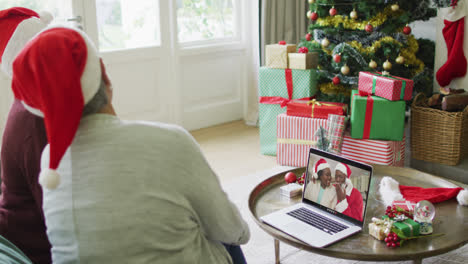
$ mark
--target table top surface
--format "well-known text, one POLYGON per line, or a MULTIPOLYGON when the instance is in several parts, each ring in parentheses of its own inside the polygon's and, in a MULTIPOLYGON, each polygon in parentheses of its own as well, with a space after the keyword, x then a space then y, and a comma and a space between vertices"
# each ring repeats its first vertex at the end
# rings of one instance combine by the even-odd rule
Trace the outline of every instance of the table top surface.
MULTIPOLYGON (((443 234, 442 236, 426 237, 409 240, 402 247, 394 249, 386 247, 386 243, 378 240, 369 235, 368 226, 372 217, 379 217, 385 214, 385 207, 378 191, 379 183, 383 176, 390 176, 403 185, 425 187, 443 187, 448 188, 459 187, 444 179, 412 169, 377 165, 373 165, 374 173, 372 177, 367 209, 363 231, 336 243, 324 248, 316 248, 302 242, 260 221, 259 217, 301 201, 301 196, 291 199, 280 194, 279 188, 286 184, 284 178, 285 172, 273 175, 256 186, 249 195, 249 209, 257 224, 265 231, 277 239, 288 244, 305 250, 324 255, 338 258, 375 261, 392 261, 416 259, 420 259, 442 254, 465 245, 468 240, 468 207, 462 206, 454 199, 436 204, 436 215, 433 221, 434 234, 443 234)), ((292 171, 301 176, 306 168, 299 168, 292 171)))

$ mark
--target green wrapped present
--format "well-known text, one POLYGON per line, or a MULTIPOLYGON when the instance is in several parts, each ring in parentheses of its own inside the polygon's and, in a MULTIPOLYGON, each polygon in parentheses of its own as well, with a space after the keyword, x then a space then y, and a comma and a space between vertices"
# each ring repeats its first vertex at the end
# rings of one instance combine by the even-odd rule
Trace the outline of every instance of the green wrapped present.
POLYGON ((276 135, 276 116, 286 112, 286 104, 292 99, 309 99, 317 93, 317 75, 315 69, 306 70, 286 69, 274 69, 266 67, 261 67, 259 71, 259 120, 260 142, 260 150, 262 154, 269 155, 276 155, 277 138, 276 135))
MULTIPOLYGON (((393 224, 394 227, 402 231, 405 236, 408 237, 419 236, 420 234, 420 224, 409 218, 407 218, 403 221, 398 221, 394 220, 397 218, 390 218, 395 221, 393 224)), ((389 217, 386 215, 382 217, 384 219, 389 217)))
POLYGON ((406 106, 405 101, 391 101, 380 97, 360 94, 357 90, 353 90, 351 94, 351 137, 358 139, 372 139, 396 141, 402 141, 404 133, 405 110, 406 106))

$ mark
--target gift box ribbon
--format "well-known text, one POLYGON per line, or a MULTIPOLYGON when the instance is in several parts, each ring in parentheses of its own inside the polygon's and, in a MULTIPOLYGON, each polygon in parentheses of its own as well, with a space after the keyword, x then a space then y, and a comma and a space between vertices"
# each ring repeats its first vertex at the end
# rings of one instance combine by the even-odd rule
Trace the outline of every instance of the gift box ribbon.
POLYGON ((313 99, 309 101, 308 100, 307 105, 312 105, 311 114, 311 118, 314 118, 314 110, 316 105, 319 106, 336 106, 332 104, 323 103, 318 101, 315 100, 317 99, 313 99))
POLYGON ((369 139, 372 121, 372 116, 373 110, 374 100, 371 95, 371 94, 368 93, 363 91, 359 91, 359 93, 353 95, 365 96, 363 97, 367 96, 367 101, 366 108, 364 125, 363 134, 363 139, 369 139))
POLYGON ((396 80, 402 81, 402 86, 400 96, 400 100, 403 100, 405 95, 406 85, 406 81, 402 79, 388 75, 384 74, 374 73, 373 80, 372 90, 372 94, 374 94, 375 95, 377 79, 380 77, 383 77, 391 79, 396 80))
POLYGON ((288 138, 278 138, 277 141, 277 143, 281 144, 285 144, 302 145, 315 145, 316 143, 316 141, 310 140, 292 139, 288 138))
MULTIPOLYGON (((292 70, 290 69, 285 69, 285 78, 287 89, 288 94, 288 98, 279 97, 279 96, 264 97, 260 97, 259 99, 259 103, 266 104, 280 104, 282 108, 286 106, 288 102, 292 101, 293 89, 293 85, 292 70)), ((307 98, 296 99, 299 100, 310 100, 314 97, 305 97, 307 98)))

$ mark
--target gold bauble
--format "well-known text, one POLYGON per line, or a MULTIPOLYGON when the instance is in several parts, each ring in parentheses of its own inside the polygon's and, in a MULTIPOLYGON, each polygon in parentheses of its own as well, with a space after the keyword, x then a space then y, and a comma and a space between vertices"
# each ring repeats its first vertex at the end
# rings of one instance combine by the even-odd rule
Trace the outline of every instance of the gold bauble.
POLYGON ((307 13, 307 18, 310 19, 312 12, 310 9, 307 13))
POLYGON ((357 19, 358 17, 358 15, 356 11, 354 10, 350 12, 350 18, 353 19, 357 19))
POLYGON ((392 68, 392 64, 387 60, 383 63, 383 68, 388 71, 389 70, 392 68))
POLYGON ((394 60, 399 64, 403 64, 405 62, 405 58, 404 57, 400 55, 401 56, 399 56, 394 60))
POLYGON ((350 68, 346 65, 345 65, 341 67, 341 73, 345 75, 349 74, 350 70, 350 68))
POLYGON ((317 1, 315 0, 308 0, 308 3, 311 4, 315 3, 317 1))
POLYGON ((374 69, 377 68, 378 65, 377 64, 374 60, 371 60, 369 63, 369 67, 374 69))
POLYGON ((392 12, 393 11, 398 11, 399 9, 399 5, 398 4, 395 4, 391 5, 392 12))
POLYGON ((322 47, 326 47, 325 48, 329 46, 330 42, 327 38, 323 38, 325 39, 322 39, 321 43, 322 47))

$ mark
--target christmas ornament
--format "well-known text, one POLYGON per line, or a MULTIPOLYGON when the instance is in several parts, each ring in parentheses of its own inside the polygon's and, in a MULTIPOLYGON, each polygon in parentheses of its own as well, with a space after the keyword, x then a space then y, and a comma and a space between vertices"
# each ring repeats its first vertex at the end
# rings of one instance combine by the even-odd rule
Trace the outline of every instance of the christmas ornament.
POLYGON ((365 27, 365 31, 369 33, 371 33, 373 30, 373 26, 371 24, 367 24, 365 27))
POLYGON ((386 246, 391 248, 395 248, 400 246, 400 239, 396 233, 390 232, 384 240, 386 242, 386 246))
POLYGON ((350 70, 350 68, 346 65, 345 65, 341 67, 341 73, 345 75, 349 74, 350 70))
POLYGON ((308 11, 307 12, 307 16, 306 14, 307 18, 311 19, 311 17, 312 11, 310 10, 308 11))
POLYGON ((411 34, 411 26, 410 28, 407 24, 403 29, 403 33, 407 35, 411 34))
POLYGON ((435 215, 435 209, 434 205, 430 202, 426 200, 422 200, 416 204, 414 211, 414 220, 420 224, 420 234, 425 234, 423 235, 432 234, 433 231, 432 222, 432 221, 435 215))
POLYGON ((377 63, 373 60, 372 59, 369 63, 369 67, 373 69, 377 68, 377 63))
POLYGON ((311 4, 315 3, 317 1, 315 0, 308 0, 308 3, 311 4))
POLYGON ((455 8, 450 7, 441 9, 441 12, 444 19, 444 27, 442 32, 447 48, 447 61, 437 70, 436 79, 440 86, 443 87, 448 86, 452 80, 466 75, 467 67, 467 61, 464 52, 464 34, 465 30, 464 27, 465 23, 466 9, 464 5, 465 1, 459 1, 455 8))
POLYGON ((333 60, 337 63, 339 63, 341 60, 341 54, 336 54, 333 56, 333 60))
POLYGON ((306 176, 305 171, 298 180, 297 179, 298 184, 303 185, 305 182, 305 174, 306 176))
POLYGON ((285 174, 284 178, 287 183, 292 183, 296 182, 297 178, 297 177, 293 172, 289 172, 285 174))
POLYGON ((309 51, 307 47, 302 47, 298 49, 298 53, 308 53, 309 51))
POLYGON ((402 56, 400 55, 394 60, 399 64, 403 64, 405 60, 406 59, 402 56))
POLYGON ((399 9, 399 5, 398 4, 395 4, 391 5, 392 12, 393 11, 398 11, 399 9))
POLYGON ((334 7, 334 5, 329 11, 330 16, 335 16, 337 13, 337 11, 334 7))
POLYGON ((309 33, 307 33, 305 37, 307 41, 311 41, 312 35, 309 33))
POLYGON ((286 45, 286 41, 282 40, 284 41, 279 41, 278 44, 281 45, 286 45))
POLYGON ((327 38, 323 38, 325 39, 322 39, 321 43, 322 47, 326 48, 327 47, 329 46, 330 42, 327 38))
POLYGON ((314 21, 318 19, 318 14, 316 12, 312 12, 310 16, 310 18, 313 22, 314 21))
POLYGON ((357 19, 358 18, 358 14, 356 10, 352 9, 354 10, 350 12, 350 18, 353 19, 357 19))
POLYGON ((389 70, 392 68, 392 64, 387 60, 383 63, 383 68, 388 71, 389 70))
POLYGON ((333 84, 336 85, 340 84, 340 78, 337 76, 335 76, 332 80, 333 84))

